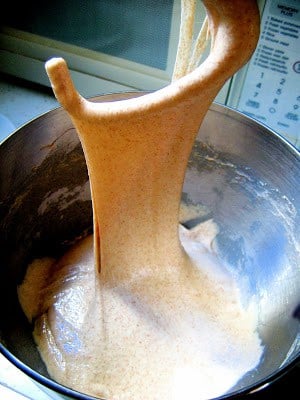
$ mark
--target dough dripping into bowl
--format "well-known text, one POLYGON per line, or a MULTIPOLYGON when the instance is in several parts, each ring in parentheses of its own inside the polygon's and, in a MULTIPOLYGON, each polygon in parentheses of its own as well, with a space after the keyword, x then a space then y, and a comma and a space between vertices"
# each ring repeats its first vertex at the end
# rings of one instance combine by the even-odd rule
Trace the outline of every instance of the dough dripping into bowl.
POLYGON ((182 188, 187 162, 199 127, 210 105, 226 80, 248 60, 256 46, 259 29, 259 20, 256 2, 251 0, 244 1, 208 0, 203 1, 207 11, 207 19, 199 39, 209 31, 211 38, 211 50, 207 59, 198 67, 187 66, 190 46, 190 25, 194 12, 194 1, 182 1, 182 23, 173 83, 162 89, 136 98, 114 102, 92 103, 85 99, 76 91, 64 60, 55 58, 47 62, 46 67, 56 97, 69 114, 81 140, 89 174, 93 209, 93 235, 81 240, 58 260, 35 260, 29 267, 24 281, 19 289, 19 299, 28 319, 34 321, 34 336, 40 352, 50 374, 55 380, 78 391, 108 399, 198 399, 218 396, 229 390, 246 373, 258 365, 262 352, 262 347, 256 331, 256 316, 253 308, 245 309, 241 306, 239 289, 214 250, 214 239, 217 229, 212 221, 189 230, 178 224, 182 188))

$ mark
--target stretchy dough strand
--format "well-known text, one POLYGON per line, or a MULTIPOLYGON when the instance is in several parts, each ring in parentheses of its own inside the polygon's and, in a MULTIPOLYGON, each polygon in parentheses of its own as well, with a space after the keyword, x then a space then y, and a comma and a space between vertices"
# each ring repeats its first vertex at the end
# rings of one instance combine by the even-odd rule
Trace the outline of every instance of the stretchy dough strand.
MULTIPOLYGON (((46 67, 56 97, 69 114, 78 132, 84 151, 89 172, 93 204, 95 252, 96 264, 103 278, 116 281, 124 279, 147 262, 152 270, 161 266, 182 265, 186 262, 178 237, 178 210, 187 162, 199 127, 209 107, 226 80, 248 60, 256 46, 259 33, 259 15, 256 0, 203 0, 207 12, 211 42, 211 51, 206 60, 192 72, 176 80, 163 89, 136 98, 114 102, 94 103, 82 98, 73 85, 65 60, 59 58, 48 61, 46 67), (153 254, 155 254, 156 264, 152 265, 153 254), (132 248, 141 249, 133 254, 132 248)), ((184 10, 192 21, 193 2, 186 1, 184 10)), ((190 29, 188 39, 182 42, 190 42, 190 29)))
POLYGON ((195 43, 192 55, 187 69, 187 73, 189 73, 193 71, 199 65, 209 39, 209 33, 208 18, 206 17, 203 22, 201 29, 195 43))
POLYGON ((178 79, 187 74, 190 58, 190 54, 193 40, 194 26, 195 15, 196 5, 196 0, 181 0, 181 19, 179 35, 179 39, 176 58, 174 68, 172 80, 178 79))

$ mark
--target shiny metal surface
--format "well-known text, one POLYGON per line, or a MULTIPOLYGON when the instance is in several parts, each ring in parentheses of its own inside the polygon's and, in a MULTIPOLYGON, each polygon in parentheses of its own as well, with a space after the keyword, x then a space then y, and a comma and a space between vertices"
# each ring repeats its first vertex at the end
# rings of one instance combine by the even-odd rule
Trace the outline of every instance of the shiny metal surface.
MULTIPOLYGON (((300 227, 299 205, 300 157, 299 152, 271 131, 246 117, 228 108, 213 104, 201 128, 190 159, 183 191, 183 201, 202 205, 204 219, 213 217, 220 229, 215 243, 221 258, 225 259, 241 284, 244 305, 255 295, 259 312, 259 330, 265 349, 263 359, 257 370, 251 372, 225 397, 248 392, 274 380, 300 360, 300 324, 294 313, 300 302, 300 227)), ((49 377, 32 340, 31 329, 19 307, 16 294, 16 285, 22 281, 28 261, 39 255, 57 255, 81 232, 92 228, 92 216, 90 196, 84 158, 77 135, 65 112, 60 107, 38 118, 21 128, 0 145, 0 326, 1 352, 15 364, 43 386, 72 399, 89 399, 89 397, 72 391, 53 382, 49 377), (45 204, 50 192, 52 201, 45 204)), ((96 98, 96 100, 114 99, 116 95, 96 98)))

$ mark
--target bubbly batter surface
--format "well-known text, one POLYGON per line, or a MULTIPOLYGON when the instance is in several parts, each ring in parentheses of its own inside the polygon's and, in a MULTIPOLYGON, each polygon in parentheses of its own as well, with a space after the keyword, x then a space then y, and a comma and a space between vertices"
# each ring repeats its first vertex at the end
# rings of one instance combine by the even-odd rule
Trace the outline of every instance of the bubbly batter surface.
POLYGON ((50 259, 35 260, 29 267, 26 279, 19 290, 19 297, 29 320, 35 319, 34 336, 51 376, 59 382, 88 394, 109 399, 173 399, 207 399, 223 394, 228 390, 249 370, 257 366, 262 350, 256 330, 256 317, 251 306, 247 311, 241 307, 239 291, 232 277, 212 250, 212 243, 217 230, 211 220, 190 230, 180 227, 180 237, 184 247, 191 258, 193 267, 182 270, 179 274, 172 271, 163 271, 158 275, 148 270, 141 271, 133 278, 118 285, 110 285, 99 280, 94 268, 93 237, 89 236, 79 242, 57 262, 50 259))
MULTIPOLYGON (((259 23, 257 6, 255 0, 203 0, 209 14, 203 32, 210 32, 212 47, 209 57, 196 69, 185 68, 186 46, 190 41, 179 40, 179 64, 174 82, 161 90, 136 98, 114 102, 92 103, 83 98, 75 89, 66 64, 63 59, 51 59, 45 66, 57 98, 69 114, 79 135, 85 155, 90 179, 93 209, 93 236, 83 239, 57 262, 49 259, 33 262, 23 284, 19 289, 19 297, 25 313, 35 324, 34 335, 40 352, 52 377, 65 385, 86 393, 112 400, 152 400, 203 399, 223 394, 259 362, 262 350, 256 332, 255 315, 249 310, 243 310, 240 304, 238 289, 212 250, 211 243, 215 233, 214 225, 203 225, 190 231, 178 226, 179 206, 187 162, 200 124, 216 95, 226 80, 247 61, 254 49, 258 38, 259 23)), ((194 0, 183 0, 183 31, 190 35, 189 23, 192 19, 194 0)))

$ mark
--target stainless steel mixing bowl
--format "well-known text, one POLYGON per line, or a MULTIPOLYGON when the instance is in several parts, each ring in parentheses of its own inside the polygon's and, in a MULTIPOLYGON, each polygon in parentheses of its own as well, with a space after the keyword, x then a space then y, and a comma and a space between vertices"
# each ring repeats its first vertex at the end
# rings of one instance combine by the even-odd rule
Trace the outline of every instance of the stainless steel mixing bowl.
MULTIPOLYGON (((217 247, 221 257, 230 265, 241 285, 245 306, 255 294, 259 313, 259 332, 265 348, 262 360, 258 368, 248 373, 225 397, 249 392, 281 376, 298 362, 300 357, 299 324, 297 309, 300 303, 300 257, 299 240, 300 224, 299 205, 300 157, 298 151, 270 130, 241 114, 222 106, 213 103, 200 130, 190 159, 183 191, 183 201, 201 205, 203 220, 213 217, 220 229, 217 239, 217 247)), ((34 257, 45 255, 59 255, 77 234, 91 229, 92 221, 91 201, 85 162, 77 135, 65 111, 58 108, 30 122, 11 135, 0 147, 0 324, 1 352, 13 363, 45 388, 71 399, 91 399, 87 396, 59 385, 49 378, 32 338, 32 328, 23 315, 17 299, 16 287, 23 279, 28 262, 34 257)), ((116 95, 94 98, 98 101, 115 99, 116 95)))

